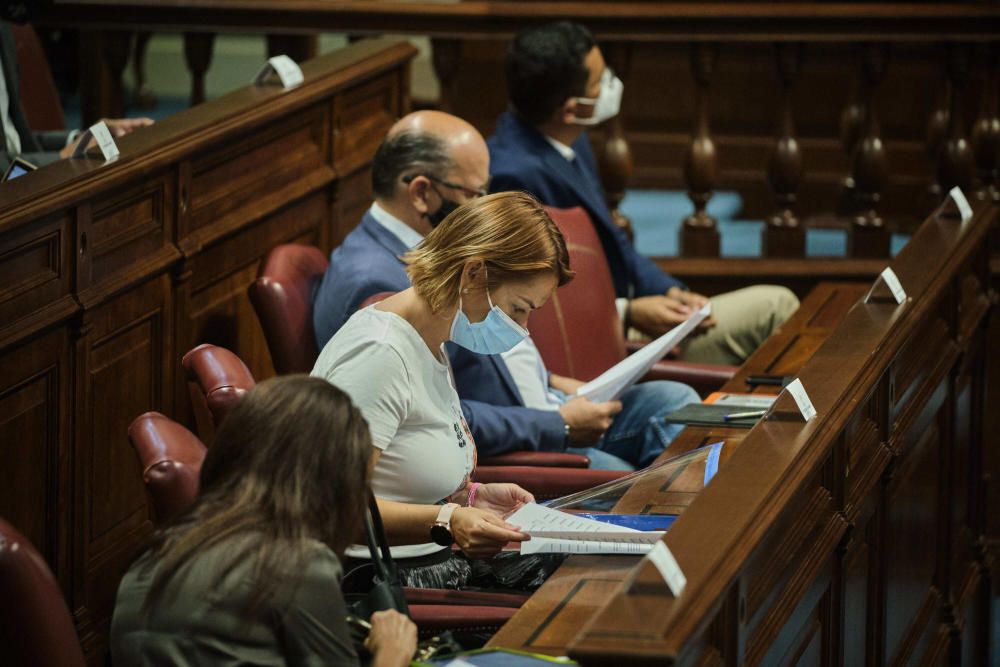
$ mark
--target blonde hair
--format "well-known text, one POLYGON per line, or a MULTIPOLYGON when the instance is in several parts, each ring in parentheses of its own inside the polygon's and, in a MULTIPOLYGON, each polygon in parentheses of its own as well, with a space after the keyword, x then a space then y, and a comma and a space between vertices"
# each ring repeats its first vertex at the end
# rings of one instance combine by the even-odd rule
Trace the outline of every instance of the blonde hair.
POLYGON ((485 262, 489 288, 493 288, 512 278, 528 278, 535 274, 550 272, 556 275, 559 287, 567 283, 574 277, 563 236, 541 204, 533 196, 520 192, 503 192, 475 199, 459 207, 429 234, 420 245, 404 256, 410 281, 418 294, 427 301, 434 313, 456 302, 465 263, 472 259, 481 259, 485 262))

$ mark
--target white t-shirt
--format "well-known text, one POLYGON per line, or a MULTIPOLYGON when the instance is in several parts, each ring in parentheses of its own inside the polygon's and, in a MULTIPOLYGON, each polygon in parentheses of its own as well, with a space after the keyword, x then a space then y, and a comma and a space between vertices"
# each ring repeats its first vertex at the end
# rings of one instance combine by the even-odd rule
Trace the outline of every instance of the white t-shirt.
MULTIPOLYGON (((383 451, 372 476, 372 486, 376 496, 390 500, 420 504, 436 504, 464 486, 475 465, 475 444, 461 411, 459 398, 454 388, 445 350, 436 357, 413 327, 404 319, 393 313, 379 310, 373 305, 356 312, 324 347, 311 374, 325 379, 347 392, 368 423, 374 446, 383 451)), ((391 548, 394 557, 411 557, 429 554, 441 549, 436 543, 391 548)), ((347 554, 354 557, 368 557, 367 548, 352 547, 347 554)))

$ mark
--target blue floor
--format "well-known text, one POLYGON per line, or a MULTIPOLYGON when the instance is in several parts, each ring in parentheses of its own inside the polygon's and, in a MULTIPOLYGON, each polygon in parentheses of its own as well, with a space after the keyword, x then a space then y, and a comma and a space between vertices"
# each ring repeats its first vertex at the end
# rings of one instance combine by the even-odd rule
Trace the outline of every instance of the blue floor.
MULTIPOLYGON (((635 244, 640 253, 648 256, 671 257, 679 255, 679 233, 682 220, 693 211, 693 206, 685 193, 677 191, 629 190, 621 205, 622 212, 631 219, 635 233, 635 244)), ((723 257, 760 257, 762 252, 763 221, 741 220, 742 200, 736 192, 716 192, 708 204, 708 213, 717 219, 720 236, 720 252, 723 257)), ((806 256, 811 257, 845 257, 847 249, 847 234, 845 230, 831 229, 808 229, 806 237, 806 256)), ((908 241, 909 234, 892 234, 891 252, 894 257, 908 241)))

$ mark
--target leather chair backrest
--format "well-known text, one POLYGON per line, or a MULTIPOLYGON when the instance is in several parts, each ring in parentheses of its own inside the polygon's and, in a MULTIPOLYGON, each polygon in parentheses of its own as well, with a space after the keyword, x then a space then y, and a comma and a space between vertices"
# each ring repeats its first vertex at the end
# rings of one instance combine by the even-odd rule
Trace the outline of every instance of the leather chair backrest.
POLYGON ((549 371, 582 380, 592 379, 623 359, 626 353, 623 326, 616 309, 613 283, 603 248, 587 213, 581 208, 561 209, 545 207, 564 235, 569 251, 571 267, 577 274, 569 284, 557 289, 545 306, 531 314, 528 327, 549 371))
POLYGON ((198 493, 200 469, 206 454, 206 447, 199 438, 182 425, 157 412, 147 412, 136 418, 129 427, 128 435, 140 463, 144 482, 152 500, 156 524, 161 525, 191 505, 198 493))
MULTIPOLYGON (((229 412, 255 384, 255 379, 245 363, 235 354, 227 349, 209 344, 202 344, 184 355, 182 363, 192 387, 191 395, 196 415, 208 413, 214 426, 218 426, 229 412)), ((207 434, 201 425, 202 418, 199 418, 199 429, 204 440, 207 434)))
POLYGON ((11 525, 0 517, 0 663, 5 665, 43 667, 83 667, 85 662, 73 622, 59 586, 44 560, 28 540, 11 525))
POLYGON ((314 289, 327 269, 328 259, 319 249, 310 246, 288 244, 275 247, 263 261, 257 280, 249 287, 249 296, 262 326, 277 374, 306 373, 311 371, 319 352, 315 339, 312 320, 312 305, 314 289))

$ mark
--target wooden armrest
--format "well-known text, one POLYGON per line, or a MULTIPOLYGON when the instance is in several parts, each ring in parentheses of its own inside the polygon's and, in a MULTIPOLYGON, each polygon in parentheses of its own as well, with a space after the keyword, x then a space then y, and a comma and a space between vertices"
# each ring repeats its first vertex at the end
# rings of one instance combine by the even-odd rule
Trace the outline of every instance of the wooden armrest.
POLYGON ((692 387, 703 396, 718 390, 735 375, 739 367, 726 365, 702 364, 678 361, 661 361, 656 363, 647 375, 643 377, 641 381, 667 380, 681 382, 692 387))

